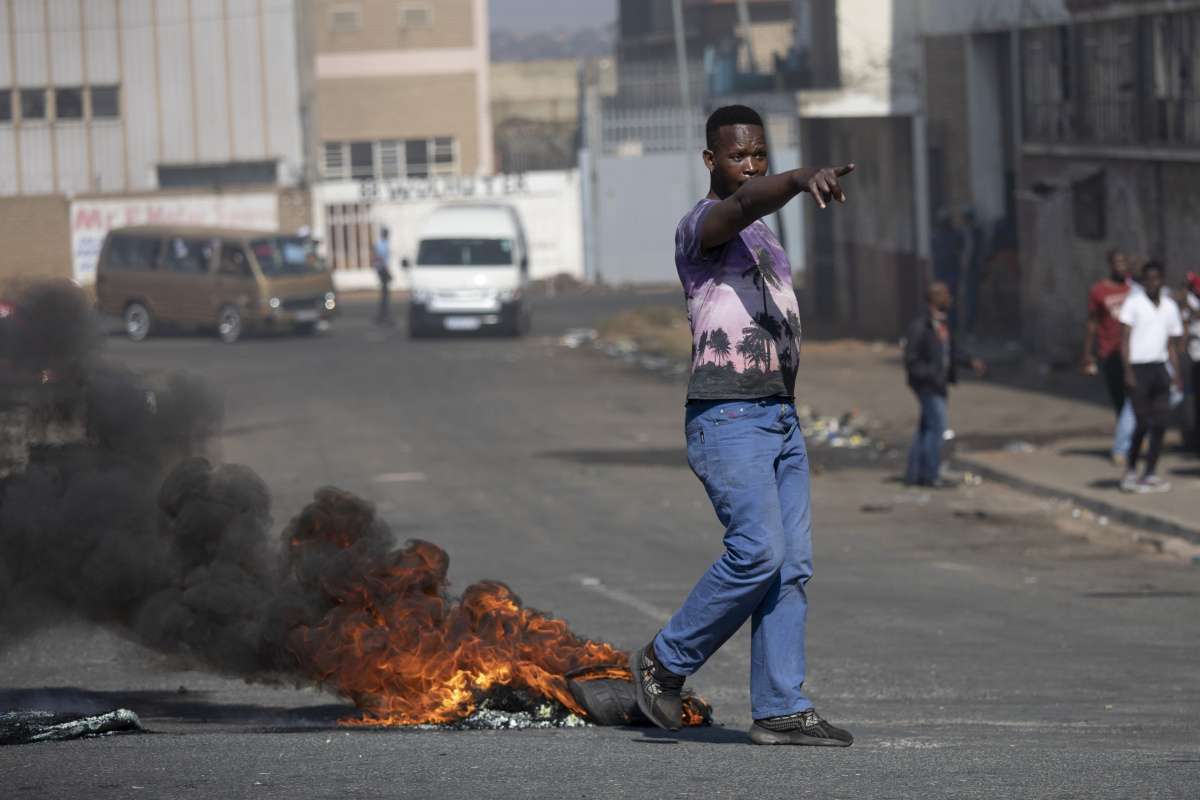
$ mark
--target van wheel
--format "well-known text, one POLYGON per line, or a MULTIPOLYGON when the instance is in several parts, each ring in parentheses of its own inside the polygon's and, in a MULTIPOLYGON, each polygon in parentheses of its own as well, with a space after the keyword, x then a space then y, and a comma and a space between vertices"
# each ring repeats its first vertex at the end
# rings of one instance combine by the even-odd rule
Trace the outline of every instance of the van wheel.
POLYGON ((234 344, 240 337, 243 330, 242 316, 239 310, 233 305, 226 305, 221 308, 218 314, 217 330, 221 341, 227 344, 234 344))
POLYGON ((143 341, 150 333, 152 326, 152 318, 148 309, 143 303, 133 302, 127 305, 123 313, 123 319, 125 331, 129 339, 136 342, 143 341))

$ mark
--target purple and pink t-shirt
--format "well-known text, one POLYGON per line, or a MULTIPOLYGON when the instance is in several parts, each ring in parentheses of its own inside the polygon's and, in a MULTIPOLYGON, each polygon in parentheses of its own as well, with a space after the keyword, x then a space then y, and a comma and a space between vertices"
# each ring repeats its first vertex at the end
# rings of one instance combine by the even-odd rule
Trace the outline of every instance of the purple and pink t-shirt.
POLYGON ((701 248, 699 231, 703 217, 718 201, 704 198, 680 221, 676 233, 676 265, 685 293, 693 339, 691 376, 688 391, 688 400, 732 400, 794 395, 801 331, 798 303, 793 287, 790 263, 775 234, 759 219, 724 245, 705 251, 701 248))

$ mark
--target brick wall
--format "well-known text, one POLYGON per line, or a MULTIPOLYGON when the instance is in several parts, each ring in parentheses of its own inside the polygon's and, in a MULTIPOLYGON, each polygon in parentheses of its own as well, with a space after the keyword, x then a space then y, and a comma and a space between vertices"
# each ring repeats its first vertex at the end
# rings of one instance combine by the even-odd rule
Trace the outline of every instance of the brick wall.
POLYGON ((64 195, 43 195, 0 198, 0 281, 19 277, 56 278, 68 278, 72 277, 71 242, 68 201, 64 195))

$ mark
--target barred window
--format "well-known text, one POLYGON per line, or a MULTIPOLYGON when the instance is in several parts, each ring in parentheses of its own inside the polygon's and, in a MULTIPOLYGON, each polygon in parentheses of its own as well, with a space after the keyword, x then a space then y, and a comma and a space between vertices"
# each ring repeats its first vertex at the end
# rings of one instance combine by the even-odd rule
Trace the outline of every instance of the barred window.
POLYGON ((460 167, 457 143, 454 137, 435 137, 427 139, 365 141, 353 142, 324 142, 321 169, 323 177, 333 180, 343 179, 366 180, 392 180, 400 178, 424 179, 433 176, 458 175, 460 167))
POLYGON ((347 163, 343 143, 337 142, 328 142, 324 144, 323 161, 323 173, 326 178, 336 179, 348 177, 347 163))

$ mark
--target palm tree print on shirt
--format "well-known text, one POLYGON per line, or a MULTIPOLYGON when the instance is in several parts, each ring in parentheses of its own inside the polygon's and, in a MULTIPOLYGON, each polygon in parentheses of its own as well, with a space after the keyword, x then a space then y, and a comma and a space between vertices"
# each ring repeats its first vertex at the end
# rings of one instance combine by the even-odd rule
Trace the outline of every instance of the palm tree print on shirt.
POLYGON ((738 353, 743 356, 746 369, 757 368, 764 372, 769 372, 772 366, 771 349, 771 337, 768 331, 757 323, 742 330, 742 338, 736 348, 738 353))
POLYGON ((719 366, 728 363, 731 358, 731 343, 728 335, 721 327, 708 332, 707 347, 713 351, 715 359, 715 363, 719 366))
POLYGON ((783 289, 783 284, 775 270, 774 260, 769 250, 765 248, 760 248, 755 251, 755 262, 741 274, 743 278, 751 278, 755 287, 761 291, 763 303, 763 312, 766 313, 769 307, 767 293, 768 287, 773 290, 779 290, 783 289))

